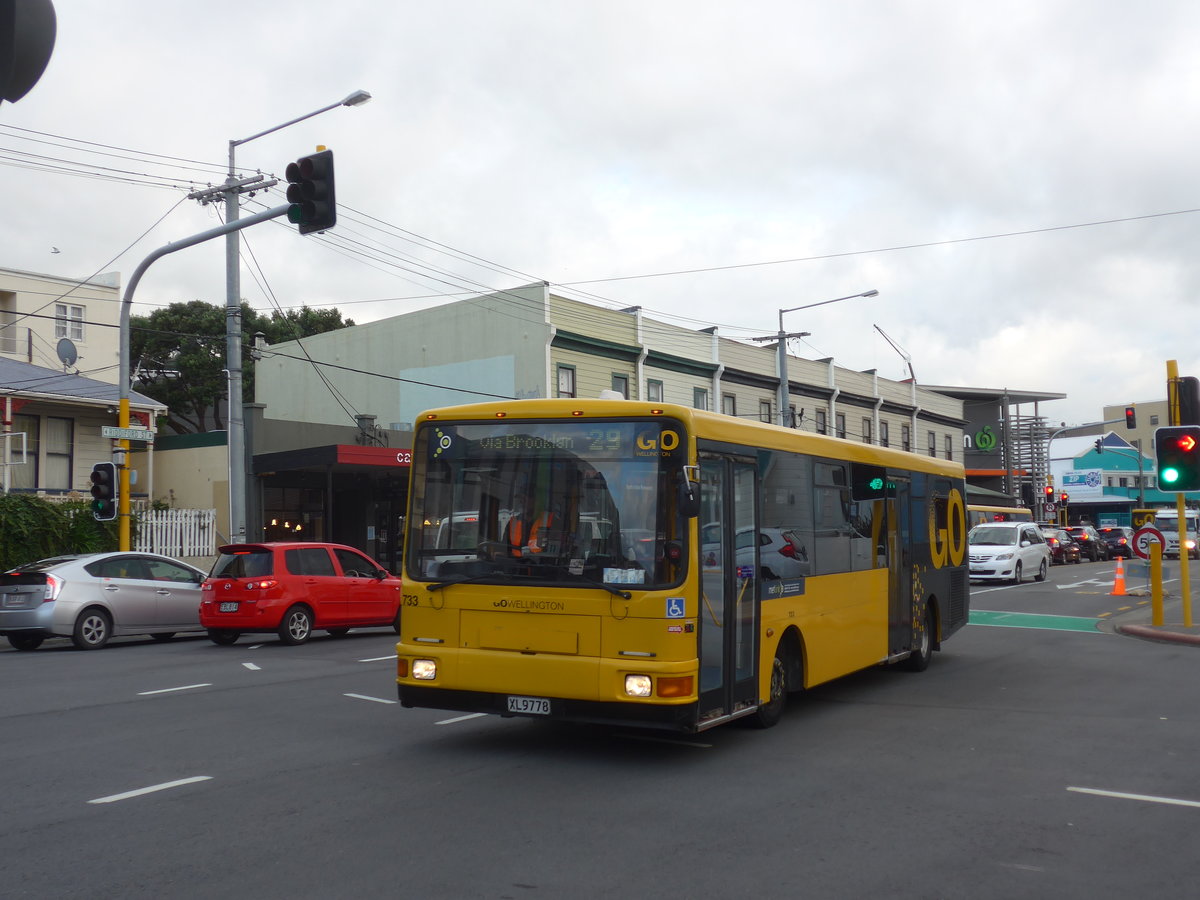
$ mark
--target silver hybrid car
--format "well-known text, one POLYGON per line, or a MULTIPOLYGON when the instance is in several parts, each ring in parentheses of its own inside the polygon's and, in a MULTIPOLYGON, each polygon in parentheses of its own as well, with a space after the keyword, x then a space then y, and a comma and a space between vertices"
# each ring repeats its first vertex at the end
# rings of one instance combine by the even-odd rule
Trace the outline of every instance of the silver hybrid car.
POLYGON ((22 565, 0 575, 0 632, 17 650, 35 650, 49 636, 68 636, 79 649, 99 649, 114 635, 149 634, 159 640, 168 640, 177 632, 199 632, 199 606, 204 572, 183 562, 151 553, 117 552, 50 558, 22 565))

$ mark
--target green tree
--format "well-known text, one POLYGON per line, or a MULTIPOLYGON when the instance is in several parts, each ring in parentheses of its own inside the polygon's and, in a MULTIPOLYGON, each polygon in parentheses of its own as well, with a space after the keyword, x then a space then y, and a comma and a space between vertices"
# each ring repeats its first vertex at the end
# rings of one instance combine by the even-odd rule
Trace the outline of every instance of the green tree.
MULTIPOLYGON (((181 434, 224 429, 227 377, 224 370, 226 307, 196 300, 155 310, 148 316, 132 316, 130 344, 135 374, 135 389, 168 406, 168 427, 181 434)), ((269 343, 291 340, 355 325, 353 320, 343 320, 339 311, 305 308, 263 316, 242 301, 243 402, 253 400, 254 362, 248 351, 255 334, 262 331, 269 343)))

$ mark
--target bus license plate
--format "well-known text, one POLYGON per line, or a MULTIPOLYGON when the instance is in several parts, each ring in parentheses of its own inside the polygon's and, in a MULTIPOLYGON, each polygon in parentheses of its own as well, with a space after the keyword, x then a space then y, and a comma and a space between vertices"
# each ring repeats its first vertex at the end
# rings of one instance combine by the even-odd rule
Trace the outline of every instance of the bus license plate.
POLYGON ((239 604, 235 601, 231 602, 221 602, 219 608, 219 612, 237 612, 239 604))
POLYGON ((514 713, 541 715, 551 715, 551 706, 548 698, 516 696, 507 696, 507 711, 514 713))

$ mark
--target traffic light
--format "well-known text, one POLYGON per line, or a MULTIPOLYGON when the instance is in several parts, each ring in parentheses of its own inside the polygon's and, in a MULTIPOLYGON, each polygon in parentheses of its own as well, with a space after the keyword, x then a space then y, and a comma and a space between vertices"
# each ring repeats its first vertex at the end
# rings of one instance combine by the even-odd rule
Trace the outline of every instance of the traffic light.
POLYGON ((1177 393, 1179 412, 1178 425, 1195 425, 1200 424, 1200 380, 1192 376, 1185 376, 1178 379, 1177 393))
POLYGON ((1136 429, 1136 414, 1134 406, 1129 406, 1125 408, 1125 417, 1126 427, 1129 429, 1136 429))
POLYGON ((1060 501, 1061 505, 1066 506, 1068 502, 1069 497, 1068 493, 1064 491, 1060 495, 1060 501))
POLYGON ((111 462, 102 462, 94 465, 90 476, 92 484, 91 493, 93 499, 91 505, 94 518, 99 521, 111 521, 117 518, 117 473, 115 464, 111 462))
POLYGON ((1183 492, 1200 490, 1200 425, 1158 427, 1155 432, 1155 449, 1159 486, 1160 490, 1171 492, 1183 492))
POLYGON ((333 153, 329 150, 323 150, 289 164, 284 173, 289 184, 286 193, 289 204, 288 221, 298 225, 299 234, 327 231, 336 224, 336 213, 333 153))
POLYGON ((42 75, 51 57, 56 38, 56 14, 51 0, 0 0, 0 100, 18 101, 35 85, 42 75))
POLYGON ((1098 438, 1094 442, 1094 446, 1097 453, 1103 452, 1103 439, 1098 438))
POLYGON ((1054 487, 1050 485, 1046 485, 1044 488, 1045 497, 1047 502, 1053 502, 1054 487))

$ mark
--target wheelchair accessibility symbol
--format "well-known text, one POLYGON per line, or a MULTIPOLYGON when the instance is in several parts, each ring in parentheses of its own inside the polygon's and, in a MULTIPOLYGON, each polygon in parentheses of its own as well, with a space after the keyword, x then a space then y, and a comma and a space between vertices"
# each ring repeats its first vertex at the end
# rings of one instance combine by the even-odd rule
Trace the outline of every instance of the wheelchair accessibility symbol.
POLYGON ((683 597, 671 597, 666 599, 666 618, 685 618, 685 603, 683 597))

